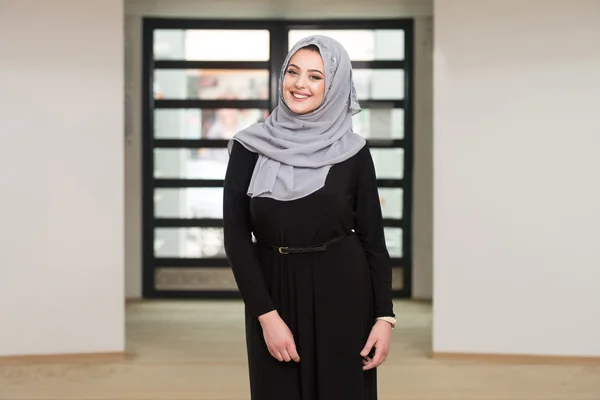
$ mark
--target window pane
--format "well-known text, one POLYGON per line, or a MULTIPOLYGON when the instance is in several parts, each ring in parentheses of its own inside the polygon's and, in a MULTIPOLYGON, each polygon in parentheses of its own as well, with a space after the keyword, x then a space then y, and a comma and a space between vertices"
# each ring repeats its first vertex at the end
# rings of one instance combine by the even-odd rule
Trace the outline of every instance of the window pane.
POLYGON ((268 110, 252 109, 156 109, 154 116, 154 133, 156 138, 161 139, 229 139, 237 132, 261 120, 264 120, 268 115, 268 110))
POLYGON ((290 49, 301 39, 313 35, 323 35, 331 37, 341 43, 349 54, 351 60, 358 61, 389 60, 404 60, 404 30, 289 30, 289 45, 290 49))
POLYGON ((378 179, 403 179, 404 155, 404 149, 398 148, 389 149, 373 148, 370 150, 372 154, 375 166, 376 174, 378 179))
POLYGON ((269 61, 269 30, 210 30, 154 30, 154 59, 159 60, 181 60, 204 61, 269 61))
POLYGON ((238 289, 232 270, 229 268, 210 267, 196 268, 159 268, 155 269, 155 290, 228 290, 237 291, 238 289))
POLYGON ((222 228, 156 228, 155 233, 154 252, 156 257, 181 258, 202 258, 225 257, 222 228))
POLYGON ((376 70, 366 69, 355 69, 353 75, 357 93, 359 100, 363 99, 382 100, 400 100, 404 99, 404 70, 400 69, 380 69, 376 70))
POLYGON ((155 217, 160 218, 208 218, 221 219, 223 216, 222 210, 223 206, 223 188, 160 188, 155 190, 154 200, 155 208, 155 217))
POLYGON ((177 149, 166 149, 158 148, 154 150, 154 177, 158 179, 224 179, 229 157, 228 150, 224 148, 177 149))
POLYGON ((403 257, 403 251, 402 246, 403 242, 402 240, 403 232, 401 228, 395 228, 385 227, 384 232, 386 243, 390 257, 395 258, 399 258, 403 257))
POLYGON ((382 108, 376 109, 364 109, 359 113, 353 116, 353 130, 368 139, 404 139, 404 109, 382 108))
POLYGON ((402 219, 403 215, 403 189, 399 188, 378 188, 383 217, 385 218, 398 219, 402 219))
POLYGON ((156 69, 154 73, 154 98, 159 99, 192 99, 215 100, 241 100, 268 99, 269 93, 269 70, 196 70, 156 69))
POLYGON ((401 290, 404 288, 403 281, 404 283, 403 274, 403 269, 400 267, 393 267, 392 270, 392 290, 401 290))

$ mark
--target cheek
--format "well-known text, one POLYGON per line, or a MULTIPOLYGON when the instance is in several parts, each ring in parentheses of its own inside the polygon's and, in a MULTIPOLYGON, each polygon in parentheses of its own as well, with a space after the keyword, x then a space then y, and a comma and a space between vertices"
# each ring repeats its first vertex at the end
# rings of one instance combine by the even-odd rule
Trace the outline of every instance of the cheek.
POLYGON ((324 83, 320 82, 317 82, 313 88, 313 95, 316 97, 314 98, 322 99, 324 95, 324 83))
POLYGON ((323 83, 319 83, 315 89, 315 97, 320 98, 318 99, 323 100, 323 96, 325 95, 325 84, 323 83))

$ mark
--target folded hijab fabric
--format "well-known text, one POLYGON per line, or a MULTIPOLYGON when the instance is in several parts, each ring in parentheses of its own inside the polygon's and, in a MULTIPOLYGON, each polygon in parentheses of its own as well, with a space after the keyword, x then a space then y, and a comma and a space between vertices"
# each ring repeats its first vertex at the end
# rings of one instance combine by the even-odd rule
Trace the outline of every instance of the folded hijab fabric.
POLYGON ((352 116, 361 111, 356 95, 350 59, 345 49, 336 41, 326 36, 316 35, 301 40, 294 46, 285 59, 280 76, 279 89, 279 104, 264 122, 255 124, 237 133, 232 140, 237 141, 250 151, 259 154, 249 185, 247 194, 252 197, 266 197, 284 201, 296 200, 314 193, 323 187, 331 166, 349 159, 360 151, 366 143, 365 139, 352 131, 352 116), (324 64, 325 84, 324 100, 316 110, 304 115, 294 114, 283 101, 282 86, 286 70, 291 57, 300 49, 310 45, 318 46, 324 64))

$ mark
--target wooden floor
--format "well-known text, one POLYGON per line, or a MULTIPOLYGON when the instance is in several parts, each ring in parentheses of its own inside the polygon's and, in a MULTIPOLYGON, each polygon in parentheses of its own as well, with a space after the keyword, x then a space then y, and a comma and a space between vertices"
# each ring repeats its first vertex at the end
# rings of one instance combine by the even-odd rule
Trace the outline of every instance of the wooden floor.
MULTIPOLYGON (((0 400, 50 399, 57 400, 129 400, 175 400, 190 399, 235 400, 249 399, 243 324, 243 307, 239 301, 195 301, 191 302, 148 302, 129 304, 127 311, 127 357, 123 360, 84 362, 53 362, 34 364, 18 361, 9 365, 0 363, 0 400)), ((431 306, 423 303, 397 302, 400 327, 394 331, 391 356, 380 370, 380 400, 600 400, 600 366, 587 365, 517 365, 487 362, 436 360, 429 357, 431 346, 431 306)))

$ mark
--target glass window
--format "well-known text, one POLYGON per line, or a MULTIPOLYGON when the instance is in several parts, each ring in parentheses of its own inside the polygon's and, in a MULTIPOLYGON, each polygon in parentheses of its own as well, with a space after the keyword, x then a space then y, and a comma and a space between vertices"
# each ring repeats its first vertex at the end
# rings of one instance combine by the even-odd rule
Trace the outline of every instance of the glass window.
POLYGON ((403 242, 403 232, 402 228, 397 228, 385 227, 384 232, 386 243, 390 257, 395 258, 399 258, 403 257, 403 250, 402 246, 403 242))
MULTIPOLYGON (((145 235, 144 244, 160 259, 173 259, 168 264, 156 262, 144 270, 144 277, 153 281, 153 290, 160 291, 200 292, 207 291, 237 291, 237 285, 230 268, 220 267, 226 264, 222 223, 223 213, 223 187, 219 184, 225 177, 230 155, 224 143, 241 130, 266 119, 273 99, 271 85, 276 83, 279 71, 272 70, 270 55, 277 38, 270 37, 270 24, 256 21, 239 29, 201 29, 206 23, 188 21, 184 24, 160 22, 158 29, 149 20, 152 36, 144 38, 146 46, 151 44, 152 52, 144 67, 152 80, 144 94, 151 96, 143 101, 144 126, 152 127, 144 135, 144 158, 153 157, 153 171, 144 171, 153 177, 144 183, 144 196, 153 196, 148 224, 154 235, 145 235), (183 223, 196 220, 214 220, 196 224, 183 223), (173 225, 191 225, 177 227, 165 222, 173 219, 173 225), (177 140, 188 140, 177 146, 177 140), (190 261, 197 264, 190 268, 190 261)), ((377 179, 404 179, 405 152, 403 139, 413 133, 405 130, 404 98, 410 99, 411 89, 406 83, 413 63, 405 63, 405 43, 411 25, 399 21, 397 25, 375 23, 364 29, 302 29, 316 25, 295 23, 292 30, 289 24, 278 25, 290 48, 307 35, 322 34, 338 40, 348 52, 354 67, 353 73, 362 112, 352 117, 353 130, 376 144, 371 150, 377 179)), ((392 287, 396 290, 406 290, 403 269, 412 267, 403 261, 403 229, 409 229, 410 225, 399 224, 410 215, 410 202, 404 203, 404 195, 412 196, 408 187, 379 187, 378 191, 383 217, 394 222, 392 227, 384 227, 385 239, 390 256, 395 260, 392 273, 392 287)))
POLYGON ((394 60, 404 60, 404 30, 303 30, 289 30, 289 50, 302 38, 313 35, 323 35, 331 37, 341 43, 347 51, 351 59, 355 61, 394 60))
POLYGON ((265 119, 268 115, 268 110, 254 109, 156 109, 154 115, 154 131, 156 139, 229 139, 237 132, 257 122, 265 119))
POLYGON ((215 70, 201 69, 189 70, 167 69, 156 69, 154 73, 154 98, 159 99, 191 99, 214 100, 264 100, 269 98, 269 70, 215 70))
POLYGON ((210 148, 188 149, 170 149, 156 148, 154 151, 154 177, 160 179, 170 178, 173 179, 224 179, 229 158, 229 154, 227 148, 210 148))
POLYGON ((202 258, 225 257, 223 237, 223 228, 204 228, 194 227, 192 228, 155 228, 154 253, 156 257, 171 258, 202 258))
POLYGON ((399 188, 379 188, 378 190, 379 194, 383 217, 383 218, 398 219, 403 219, 403 189, 399 188))
POLYGON ((268 61, 270 44, 269 39, 269 30, 154 30, 154 59, 159 60, 219 61, 268 61))
POLYGON ((155 217, 160 218, 204 218, 219 219, 223 218, 223 188, 197 188, 161 188, 155 189, 154 201, 155 207, 155 217))
POLYGON ((380 100, 400 100, 404 99, 404 69, 379 69, 375 70, 369 69, 354 69, 353 76, 356 88, 357 95, 359 100, 363 99, 380 100))
POLYGON ((353 130, 366 138, 377 139, 404 139, 404 109, 382 108, 375 109, 362 109, 361 112, 353 116, 353 130))
POLYGON ((374 162, 376 173, 378 179, 403 179, 404 159, 404 149, 400 148, 373 148, 370 149, 374 162))

